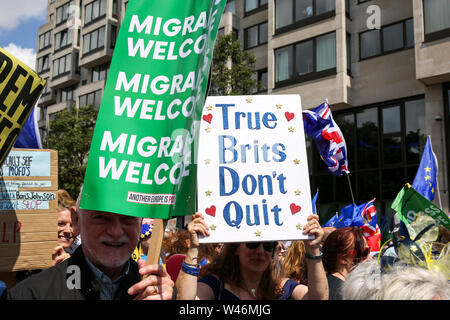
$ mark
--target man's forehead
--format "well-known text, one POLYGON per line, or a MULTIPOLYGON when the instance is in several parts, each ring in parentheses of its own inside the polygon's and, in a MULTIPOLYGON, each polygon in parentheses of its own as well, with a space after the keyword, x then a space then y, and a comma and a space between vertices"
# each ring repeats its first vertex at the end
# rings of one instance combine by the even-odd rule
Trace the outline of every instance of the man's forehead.
POLYGON ((129 215, 116 213, 104 211, 95 210, 83 209, 80 208, 79 210, 80 214, 85 215, 103 215, 111 217, 121 217, 134 218, 138 220, 142 220, 142 218, 129 215))

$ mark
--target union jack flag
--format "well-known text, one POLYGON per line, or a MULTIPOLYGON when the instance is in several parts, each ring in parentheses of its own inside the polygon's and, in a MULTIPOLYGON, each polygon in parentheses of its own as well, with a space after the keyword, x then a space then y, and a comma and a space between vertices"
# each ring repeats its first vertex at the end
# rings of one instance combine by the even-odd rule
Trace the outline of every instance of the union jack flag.
POLYGON ((335 175, 342 176, 344 173, 349 174, 348 166, 346 144, 343 135, 341 131, 335 122, 332 116, 331 110, 328 103, 326 102, 317 107, 310 110, 303 110, 303 116, 305 132, 315 141, 317 147, 321 158, 327 166, 329 171, 335 175))
POLYGON ((352 226, 360 227, 363 231, 371 252, 378 252, 380 247, 381 234, 377 222, 377 212, 374 204, 375 198, 361 205, 351 204, 345 207, 340 210, 340 215, 337 214, 322 226, 325 227, 329 227, 342 228, 352 226))

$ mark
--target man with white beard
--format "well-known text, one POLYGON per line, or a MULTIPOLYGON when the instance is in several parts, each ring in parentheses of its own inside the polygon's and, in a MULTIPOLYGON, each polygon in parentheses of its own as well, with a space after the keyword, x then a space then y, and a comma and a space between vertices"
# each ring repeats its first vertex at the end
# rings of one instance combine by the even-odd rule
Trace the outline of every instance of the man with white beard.
POLYGON ((75 233, 80 232, 82 243, 70 258, 21 282, 9 291, 8 299, 17 300, 107 300, 149 299, 172 299, 174 283, 163 267, 159 265, 145 265, 145 261, 141 260, 136 263, 130 258, 131 254, 136 247, 141 228, 142 218, 107 212, 79 209, 80 197, 78 197, 76 208, 71 209, 72 221, 75 233))

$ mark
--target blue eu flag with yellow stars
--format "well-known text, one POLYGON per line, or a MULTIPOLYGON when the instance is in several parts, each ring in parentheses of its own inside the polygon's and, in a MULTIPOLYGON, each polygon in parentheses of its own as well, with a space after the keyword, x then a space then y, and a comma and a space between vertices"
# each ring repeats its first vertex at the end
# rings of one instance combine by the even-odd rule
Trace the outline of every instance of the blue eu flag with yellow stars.
POLYGON ((436 157, 433 152, 431 144, 430 137, 428 136, 420 164, 413 183, 412 186, 415 190, 430 201, 434 201, 433 200, 436 194, 437 184, 437 162, 436 157))

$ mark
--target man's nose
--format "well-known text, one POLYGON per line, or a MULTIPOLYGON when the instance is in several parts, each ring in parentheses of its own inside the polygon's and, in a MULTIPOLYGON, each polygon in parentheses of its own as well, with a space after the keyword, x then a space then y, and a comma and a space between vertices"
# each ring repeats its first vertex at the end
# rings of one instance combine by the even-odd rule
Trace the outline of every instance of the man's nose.
POLYGON ((120 236, 124 234, 123 226, 120 220, 121 219, 115 218, 111 220, 108 226, 108 228, 107 232, 111 235, 116 236, 120 236))

